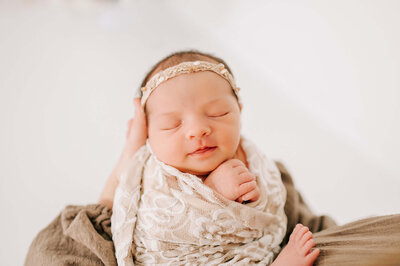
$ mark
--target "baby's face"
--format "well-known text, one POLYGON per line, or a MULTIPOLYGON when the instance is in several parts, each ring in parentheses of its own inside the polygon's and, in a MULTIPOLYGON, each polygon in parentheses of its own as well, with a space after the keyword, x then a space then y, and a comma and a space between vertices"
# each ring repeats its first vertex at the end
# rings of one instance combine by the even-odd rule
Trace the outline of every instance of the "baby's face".
POLYGON ((226 160, 233 158, 239 145, 240 137, 240 108, 228 81, 211 71, 204 71, 191 74, 183 74, 164 82, 155 89, 147 100, 146 107, 148 118, 148 137, 151 148, 158 159, 182 171, 196 175, 205 175, 209 173, 226 160))

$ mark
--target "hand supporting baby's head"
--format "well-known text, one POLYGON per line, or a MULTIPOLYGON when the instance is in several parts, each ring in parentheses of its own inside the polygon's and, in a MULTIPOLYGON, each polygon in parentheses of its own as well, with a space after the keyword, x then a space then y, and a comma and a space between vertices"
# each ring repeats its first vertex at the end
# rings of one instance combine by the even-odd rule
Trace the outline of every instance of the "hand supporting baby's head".
MULTIPOLYGON (((241 108, 232 81, 212 71, 201 71, 185 74, 180 74, 160 83, 149 95, 143 95, 148 97, 145 102, 145 113, 147 117, 148 133, 149 142, 153 152, 159 160, 178 169, 183 172, 199 175, 206 175, 215 169, 223 162, 234 157, 239 147, 241 126, 240 119, 241 108)), ((222 60, 209 55, 193 52, 183 52, 168 57, 160 62, 152 69, 143 82, 143 87, 158 73, 173 66, 179 65, 183 62, 205 61, 216 65, 222 62, 230 75, 230 70, 222 60)))

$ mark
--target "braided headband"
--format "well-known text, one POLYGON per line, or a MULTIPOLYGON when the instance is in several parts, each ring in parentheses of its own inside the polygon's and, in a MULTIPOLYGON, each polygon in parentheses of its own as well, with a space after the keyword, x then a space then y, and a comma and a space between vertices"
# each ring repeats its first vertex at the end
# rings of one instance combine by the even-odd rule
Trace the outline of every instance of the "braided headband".
POLYGON ((182 74, 188 74, 203 71, 211 71, 219 75, 228 81, 237 97, 239 100, 239 89, 236 85, 233 77, 225 67, 222 63, 217 64, 205 61, 196 61, 192 62, 184 62, 161 71, 156 74, 146 83, 145 87, 140 88, 143 94, 141 100, 141 104, 143 111, 147 100, 151 93, 163 82, 167 81, 167 80, 182 74))

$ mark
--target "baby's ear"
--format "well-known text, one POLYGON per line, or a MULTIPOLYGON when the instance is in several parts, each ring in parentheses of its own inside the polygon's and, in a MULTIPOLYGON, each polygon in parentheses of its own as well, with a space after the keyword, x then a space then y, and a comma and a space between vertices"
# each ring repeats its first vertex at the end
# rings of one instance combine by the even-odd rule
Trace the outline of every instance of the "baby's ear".
POLYGON ((243 107, 243 105, 244 104, 240 103, 239 104, 240 111, 242 111, 243 107))

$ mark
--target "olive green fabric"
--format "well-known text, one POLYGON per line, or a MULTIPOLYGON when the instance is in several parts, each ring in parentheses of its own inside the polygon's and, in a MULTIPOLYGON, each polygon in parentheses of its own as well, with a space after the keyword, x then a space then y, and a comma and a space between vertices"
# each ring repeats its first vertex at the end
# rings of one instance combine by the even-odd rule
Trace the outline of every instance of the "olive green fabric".
POLYGON ((400 265, 400 214, 396 215, 379 216, 360 220, 340 226, 335 226, 317 233, 314 236, 317 246, 322 251, 314 265, 355 266, 382 265, 400 265))
POLYGON ((80 265, 91 266, 100 265, 115 266, 117 265, 114 253, 113 243, 111 237, 111 225, 110 221, 111 215, 111 210, 101 205, 94 204, 85 206, 67 206, 47 227, 40 231, 36 237, 32 242, 25 260, 25 265, 33 266, 44 265, 80 265))

